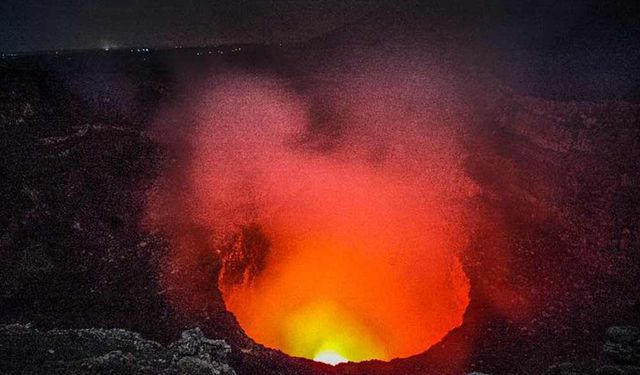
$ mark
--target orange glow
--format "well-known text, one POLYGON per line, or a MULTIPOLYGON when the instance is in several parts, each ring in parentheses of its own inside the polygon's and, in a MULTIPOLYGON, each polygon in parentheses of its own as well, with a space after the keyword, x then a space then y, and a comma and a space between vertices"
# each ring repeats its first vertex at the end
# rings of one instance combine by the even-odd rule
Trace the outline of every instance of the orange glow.
POLYGON ((444 221, 427 209, 428 192, 416 197, 410 181, 400 181, 357 167, 316 162, 313 174, 302 177, 296 193, 289 194, 280 186, 276 195, 284 194, 282 202, 276 197, 269 198, 276 208, 257 221, 271 240, 271 251, 267 260, 267 268, 257 277, 238 285, 221 286, 228 309, 234 313, 247 333, 258 342, 296 356, 332 361, 340 357, 350 361, 404 357, 420 353, 441 339, 451 329, 460 325, 468 300, 469 285, 455 254, 462 244, 444 221))
MULTIPOLYGON (((274 80, 231 77, 215 82, 215 89, 207 89, 192 110, 194 124, 175 139, 166 140, 180 155, 175 168, 167 173, 152 193, 149 220, 171 237, 172 249, 164 265, 163 278, 169 300, 181 311, 204 311, 213 294, 205 259, 221 256, 222 267, 218 281, 227 309, 232 312, 247 335, 259 343, 294 355, 332 364, 373 359, 388 360, 422 353, 460 324, 469 301, 469 281, 458 258, 469 237, 464 222, 464 202, 477 189, 465 175, 448 108, 443 110, 447 123, 431 108, 422 112, 396 113, 407 106, 392 101, 403 96, 380 97, 368 87, 344 87, 361 92, 344 94, 350 100, 362 96, 362 103, 350 102, 341 142, 334 150, 321 152, 307 148, 302 140, 314 136, 306 133, 310 127, 308 109, 302 100, 274 80), (224 251, 247 226, 255 226, 264 238, 256 250, 237 247, 232 254, 224 251)), ((174 133, 160 129, 160 138, 174 133)))

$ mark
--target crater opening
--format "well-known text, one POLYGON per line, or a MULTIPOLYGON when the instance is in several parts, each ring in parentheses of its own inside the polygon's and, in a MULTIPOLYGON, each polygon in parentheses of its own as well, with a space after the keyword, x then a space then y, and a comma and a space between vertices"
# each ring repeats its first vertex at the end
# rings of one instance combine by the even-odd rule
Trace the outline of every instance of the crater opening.
POLYGON ((389 84, 380 89, 374 77, 353 87, 344 81, 339 94, 326 89, 327 96, 338 95, 337 101, 344 103, 339 134, 331 147, 315 147, 325 131, 310 121, 309 102, 281 82, 267 77, 226 76, 207 84, 188 112, 181 108, 176 115, 182 121, 185 112, 194 114, 187 132, 171 142, 181 157, 159 183, 151 203, 150 218, 172 233, 172 248, 163 277, 168 290, 185 289, 173 302, 182 310, 202 310, 210 297, 196 286, 208 277, 198 264, 209 256, 218 259, 220 266, 217 283, 227 310, 234 314, 243 331, 256 342, 294 356, 331 364, 410 357, 425 351, 462 323, 469 300, 470 284, 459 258, 470 237, 466 224, 466 200, 475 194, 477 188, 465 174, 451 109, 432 100, 422 109, 404 107, 406 98, 385 94, 370 96, 371 91, 389 90, 389 84))
POLYGON ((237 318, 241 327, 257 342, 292 355, 330 364, 371 360, 389 360, 421 353, 440 340, 452 329, 460 325, 469 300, 469 282, 456 256, 433 250, 403 248, 402 241, 413 242, 405 237, 394 241, 381 227, 356 213, 346 211, 341 214, 351 217, 349 230, 342 233, 332 233, 330 222, 339 218, 326 218, 315 227, 304 228, 299 235, 290 233, 285 239, 274 233, 272 242, 255 226, 244 228, 225 252, 219 283, 227 307, 237 318), (255 259, 264 259, 263 265, 254 264, 255 259), (268 254, 265 258, 256 254, 268 254))

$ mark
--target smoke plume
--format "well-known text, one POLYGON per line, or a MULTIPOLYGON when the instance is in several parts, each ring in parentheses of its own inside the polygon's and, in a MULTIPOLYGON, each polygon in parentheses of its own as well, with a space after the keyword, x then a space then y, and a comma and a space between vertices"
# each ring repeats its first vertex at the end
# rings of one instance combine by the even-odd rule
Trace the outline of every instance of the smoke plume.
POLYGON ((217 283, 227 306, 246 333, 257 342, 305 358, 345 360, 390 359, 420 353, 444 337, 448 331, 460 325, 469 299, 469 282, 458 258, 470 235, 465 223, 465 202, 478 191, 463 169, 464 153, 459 141, 465 120, 456 90, 444 71, 402 56, 388 59, 361 56, 343 59, 341 68, 329 67, 308 75, 304 86, 276 76, 232 72, 210 76, 186 90, 184 96, 160 115, 153 133, 173 157, 152 193, 147 222, 172 240, 162 277, 174 305, 182 311, 205 310, 216 287, 202 265, 209 260, 220 266, 217 283))

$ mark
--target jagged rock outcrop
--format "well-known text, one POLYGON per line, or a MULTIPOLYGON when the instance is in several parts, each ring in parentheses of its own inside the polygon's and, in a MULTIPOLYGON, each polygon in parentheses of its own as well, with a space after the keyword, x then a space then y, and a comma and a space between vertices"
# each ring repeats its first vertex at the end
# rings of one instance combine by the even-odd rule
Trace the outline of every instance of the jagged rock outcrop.
POLYGON ((603 351, 607 359, 610 363, 602 366, 593 371, 588 371, 573 363, 567 362, 556 365, 550 366, 546 373, 548 375, 582 375, 586 374, 605 375, 640 375, 640 327, 628 326, 613 326, 608 328, 606 332, 607 340, 603 347, 603 351))
POLYGON ((545 375, 582 375, 585 373, 579 369, 575 364, 569 362, 565 362, 560 364, 551 366, 547 371, 545 375))
POLYGON ((29 325, 14 324, 0 326, 0 373, 37 375, 38 374, 107 374, 184 375, 188 374, 207 375, 235 375, 235 371, 226 363, 231 349, 223 340, 213 340, 206 337, 199 328, 184 331, 179 340, 166 346, 154 341, 144 339, 140 334, 120 329, 86 329, 41 331, 29 325))
POLYGON ((601 367, 595 371, 595 375, 640 375, 640 367, 636 366, 616 365, 606 365, 601 367))
POLYGON ((615 364, 624 365, 631 365, 640 366, 640 327, 626 326, 612 326, 607 331, 607 340, 604 346, 604 352, 615 364))

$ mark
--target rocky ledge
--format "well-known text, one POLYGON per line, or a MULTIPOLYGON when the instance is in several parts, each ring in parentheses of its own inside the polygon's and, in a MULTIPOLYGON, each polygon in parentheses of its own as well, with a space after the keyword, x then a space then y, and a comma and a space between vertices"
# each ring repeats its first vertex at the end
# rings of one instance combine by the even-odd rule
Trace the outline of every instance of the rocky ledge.
POLYGON ((640 328, 632 326, 613 326, 606 331, 607 340, 603 347, 603 353, 607 363, 593 371, 587 371, 574 364, 569 362, 553 366, 547 371, 547 375, 585 375, 589 374, 602 375, 640 375, 640 328))
MULTIPOLYGON (((126 374, 147 375, 237 375, 227 363, 231 347, 224 341, 206 338, 199 328, 183 331, 180 339, 166 346, 154 341, 144 339, 140 334, 120 329, 86 329, 41 331, 28 324, 0 325, 0 375, 26 374, 35 375, 77 374, 82 375, 97 374, 122 375, 126 374)), ((603 352, 606 362, 593 371, 569 362, 551 366, 545 375, 640 375, 640 328, 632 326, 613 326, 606 331, 607 340, 603 347, 603 352)), ((486 375, 475 372, 467 375, 486 375)))
MULTIPOLYGON (((607 340, 603 347, 603 352, 605 364, 600 363, 598 367, 594 369, 587 369, 582 366, 571 362, 567 362, 551 366, 544 375, 640 375, 640 327, 630 326, 612 326, 606 332, 607 340)), ((489 374, 481 372, 471 372, 466 375, 489 375, 489 374)))
POLYGON ((85 329, 40 331, 30 325, 14 324, 0 326, 0 375, 19 374, 39 375, 72 374, 136 374, 153 375, 158 374, 235 375, 235 371, 227 364, 227 356, 231 350, 225 341, 208 339, 198 327, 182 332, 180 339, 166 346, 154 341, 145 339, 139 334, 120 329, 85 329))

